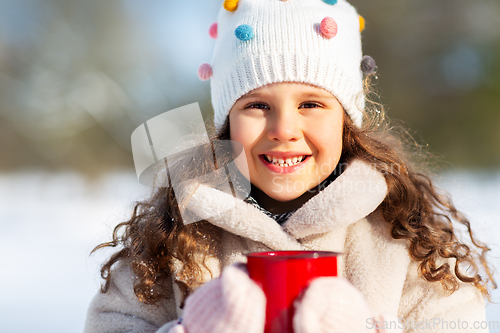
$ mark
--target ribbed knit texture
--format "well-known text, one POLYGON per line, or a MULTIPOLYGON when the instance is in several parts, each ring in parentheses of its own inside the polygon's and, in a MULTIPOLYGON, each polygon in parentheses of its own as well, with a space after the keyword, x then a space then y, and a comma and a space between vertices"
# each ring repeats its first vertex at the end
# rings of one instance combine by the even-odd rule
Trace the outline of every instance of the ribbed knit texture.
MULTIPOLYGON (((187 299, 183 314, 182 326, 187 333, 262 333, 264 329, 266 300, 263 292, 248 276, 245 272, 234 266, 229 266, 224 271, 219 279, 212 280, 199 288, 187 299)), ((182 330, 177 326, 173 332, 182 332, 182 330)))
POLYGON ((296 82, 309 83, 333 93, 344 107, 356 126, 361 126, 364 103, 361 67, 362 56, 359 17, 355 9, 344 0, 340 0, 333 6, 321 0, 293 0, 284 2, 277 0, 240 0, 236 11, 230 12, 222 8, 218 17, 218 34, 212 61, 211 95, 215 114, 214 120, 217 128, 221 127, 237 99, 252 90, 268 84, 280 82, 296 82), (320 24, 325 17, 331 17, 339 27, 335 37, 327 38, 320 32, 320 24), (254 37, 246 42, 235 37, 236 28, 244 24, 253 28, 254 37))

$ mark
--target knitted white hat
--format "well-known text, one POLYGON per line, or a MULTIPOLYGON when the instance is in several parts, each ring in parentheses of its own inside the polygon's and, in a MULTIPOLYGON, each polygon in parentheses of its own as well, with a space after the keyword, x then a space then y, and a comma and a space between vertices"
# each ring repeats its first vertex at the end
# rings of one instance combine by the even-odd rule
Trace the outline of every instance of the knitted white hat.
POLYGON ((210 29, 210 34, 216 41, 212 64, 202 64, 197 72, 201 80, 211 79, 211 93, 216 128, 220 129, 234 104, 240 97, 255 89, 268 84, 280 82, 299 82, 311 84, 331 92, 340 102, 356 126, 361 127, 364 107, 364 101, 361 65, 362 60, 361 39, 360 33, 364 25, 364 20, 346 0, 226 0, 219 14, 217 22, 210 29))

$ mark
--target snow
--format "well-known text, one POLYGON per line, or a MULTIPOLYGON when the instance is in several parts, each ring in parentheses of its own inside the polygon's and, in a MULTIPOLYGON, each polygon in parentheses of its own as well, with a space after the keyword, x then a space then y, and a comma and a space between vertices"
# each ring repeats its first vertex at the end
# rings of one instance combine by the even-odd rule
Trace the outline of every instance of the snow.
MULTIPOLYGON (((90 252, 95 245, 109 240, 114 225, 128 219, 134 201, 147 197, 149 189, 139 184, 134 173, 128 172, 111 173, 92 182, 77 174, 69 172, 56 174, 38 171, 24 171, 0 175, 0 265, 2 269, 0 279, 0 312, 2 316, 0 323, 0 332, 34 332, 69 333, 82 331, 88 305, 100 286, 99 265, 112 252, 104 250, 89 257, 90 252)), ((500 172, 481 173, 459 172, 442 176, 438 182, 452 193, 455 203, 473 222, 473 227, 478 237, 489 244, 496 259, 491 261, 500 268, 500 249, 497 241, 500 235, 500 226, 494 223, 500 214, 500 172)), ((500 305, 490 305, 487 309, 488 320, 500 320, 500 305)), ((496 291, 493 299, 500 303, 500 292, 496 291)))

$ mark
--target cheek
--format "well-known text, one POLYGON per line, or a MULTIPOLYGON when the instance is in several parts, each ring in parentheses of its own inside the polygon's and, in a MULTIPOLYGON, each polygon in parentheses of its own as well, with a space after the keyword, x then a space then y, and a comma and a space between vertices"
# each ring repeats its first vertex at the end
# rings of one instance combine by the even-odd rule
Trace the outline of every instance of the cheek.
POLYGON ((325 160, 322 162, 332 163, 336 163, 337 159, 341 154, 342 150, 342 135, 336 136, 330 135, 326 137, 322 137, 318 147, 317 146, 320 157, 325 160))
POLYGON ((245 120, 244 122, 244 117, 239 117, 235 116, 229 118, 230 124, 230 140, 238 142, 240 149, 242 148, 246 157, 247 162, 250 162, 252 149, 254 145, 253 142, 254 141, 253 134, 250 130, 250 128, 245 120))
POLYGON ((318 150, 320 160, 319 162, 335 167, 339 159, 342 152, 343 140, 343 125, 339 119, 335 119, 334 125, 332 127, 332 122, 323 122, 329 125, 323 125, 318 127, 316 133, 315 131, 316 147, 318 150))
POLYGON ((317 123, 316 136, 321 139, 323 143, 331 148, 338 147, 339 144, 342 145, 343 137, 343 116, 333 116, 326 120, 317 123))
POLYGON ((239 132, 239 128, 240 126, 237 118, 233 116, 233 114, 232 110, 231 110, 228 117, 229 117, 230 136, 230 140, 234 140, 237 141, 237 133, 239 132))
MULTIPOLYGON (((255 126, 251 126, 252 121, 245 117, 234 116, 229 118, 230 126, 230 140, 238 142, 239 153, 241 154, 235 161, 237 167, 243 176, 250 182, 258 178, 256 173, 255 158, 252 154, 254 148, 257 144, 255 126), (243 149, 243 155, 241 150, 241 149, 243 149)), ((233 152, 235 151, 233 143, 233 152)))
POLYGON ((330 137, 331 146, 330 148, 332 152, 335 156, 340 156, 342 152, 343 142, 343 130, 342 132, 343 127, 341 125, 340 128, 336 128, 334 132, 333 130, 332 133, 330 137))
POLYGON ((255 117, 251 117, 242 115, 236 115, 229 118, 230 124, 230 139, 236 141, 240 142, 246 148, 257 144, 261 136, 265 122, 263 122, 261 118, 257 119, 255 117))
POLYGON ((242 143, 240 144, 245 145, 245 139, 248 135, 248 133, 246 133, 245 128, 242 121, 241 122, 241 118, 235 117, 230 117, 230 140, 236 141, 242 143))

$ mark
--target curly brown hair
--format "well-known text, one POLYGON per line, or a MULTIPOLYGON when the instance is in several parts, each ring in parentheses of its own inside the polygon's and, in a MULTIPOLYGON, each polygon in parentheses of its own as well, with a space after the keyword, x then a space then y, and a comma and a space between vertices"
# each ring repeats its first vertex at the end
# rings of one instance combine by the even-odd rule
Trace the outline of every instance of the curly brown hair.
MULTIPOLYGON (((486 254, 490 249, 475 238, 468 219, 456 209, 448 195, 436 187, 430 177, 423 172, 429 167, 423 161, 423 148, 415 143, 408 133, 389 126, 382 106, 367 99, 370 105, 361 129, 354 126, 349 117, 345 117, 342 155, 339 163, 347 163, 353 159, 361 159, 371 164, 384 175, 388 186, 388 194, 377 210, 385 220, 393 238, 409 240, 409 253, 412 259, 419 262, 419 275, 428 282, 440 282, 445 291, 452 293, 458 289, 460 281, 475 285, 486 298, 490 300, 489 284, 496 288, 493 272, 486 260, 486 254), (452 220, 464 226, 472 245, 467 245, 459 239, 452 220), (448 263, 440 263, 440 259, 456 258, 453 269, 448 263)), ((207 221, 184 225, 181 214, 183 203, 178 203, 173 188, 169 186, 154 189, 150 199, 135 203, 131 219, 115 226, 111 241, 98 245, 92 252, 105 247, 123 247, 102 266, 101 275, 105 282, 100 289, 105 293, 110 283, 113 266, 117 261, 127 259, 138 278, 133 291, 142 302, 153 304, 163 298, 171 297, 169 284, 173 278, 186 296, 199 285, 205 270, 210 273, 205 263, 208 256, 217 256, 217 245, 221 230, 207 221), (174 265, 180 265, 180 269, 174 270, 174 265), (180 272, 172 276, 174 271, 180 272)), ((168 177, 189 177, 196 173, 205 174, 219 167, 208 161, 213 161, 214 151, 207 145, 199 147, 195 155, 198 159, 196 166, 188 161, 179 172, 169 173, 168 177)), ((225 124, 213 141, 229 140, 229 120, 225 124)), ((227 153, 226 160, 218 155, 219 166, 229 162, 231 153, 227 153)), ((372 92, 369 76, 364 82, 368 92, 372 92)), ((213 185, 225 180, 218 178, 213 185)))

